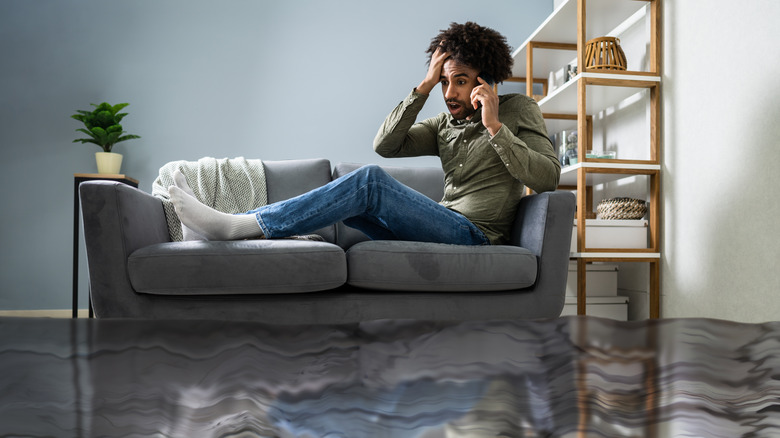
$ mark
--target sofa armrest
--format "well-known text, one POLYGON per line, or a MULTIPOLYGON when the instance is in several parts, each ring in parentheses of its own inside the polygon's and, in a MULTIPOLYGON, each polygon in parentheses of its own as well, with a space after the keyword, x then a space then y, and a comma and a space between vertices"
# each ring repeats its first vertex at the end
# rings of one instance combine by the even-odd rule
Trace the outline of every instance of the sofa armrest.
POLYGON ((122 307, 126 306, 133 307, 135 292, 131 286, 127 270, 127 260, 130 254, 141 247, 170 240, 165 216, 161 200, 141 190, 113 181, 87 181, 79 186, 92 301, 95 313, 99 317, 104 311, 106 306, 117 307, 108 312, 113 315, 123 314, 122 307), (114 295, 111 300, 104 299, 110 295, 114 295))
POLYGON ((558 316, 564 305, 573 223, 575 213, 576 197, 573 193, 564 191, 556 191, 526 196, 522 198, 512 232, 511 244, 526 248, 538 257, 538 270, 537 281, 528 291, 540 292, 538 298, 558 309, 558 316))

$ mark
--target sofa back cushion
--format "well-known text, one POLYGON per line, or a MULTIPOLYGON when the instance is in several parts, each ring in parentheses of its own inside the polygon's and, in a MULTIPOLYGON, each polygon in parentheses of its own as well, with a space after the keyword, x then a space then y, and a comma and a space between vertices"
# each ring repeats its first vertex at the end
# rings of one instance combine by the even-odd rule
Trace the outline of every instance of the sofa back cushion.
MULTIPOLYGON (((265 170, 268 199, 269 204, 294 197, 331 182, 331 163, 325 159, 304 159, 302 160, 268 161, 263 161, 265 170)), ((329 226, 313 232, 324 238, 327 242, 336 243, 336 226, 329 226)))
MULTIPOLYGON (((442 169, 437 167, 408 167, 380 166, 398 181, 438 202, 444 197, 444 173, 442 169)), ((336 225, 337 239, 337 244, 346 250, 355 244, 364 241, 370 240, 365 234, 353 228, 348 227, 340 222, 336 225)), ((359 168, 364 165, 357 163, 338 163, 333 169, 333 179, 336 179, 359 168)))

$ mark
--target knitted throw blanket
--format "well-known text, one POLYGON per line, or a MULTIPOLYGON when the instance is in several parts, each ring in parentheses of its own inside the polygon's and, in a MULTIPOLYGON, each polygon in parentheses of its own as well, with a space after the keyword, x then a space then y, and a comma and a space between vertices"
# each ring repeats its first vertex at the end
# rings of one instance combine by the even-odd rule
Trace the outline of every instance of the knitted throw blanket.
POLYGON ((159 174, 153 184, 152 195, 162 199, 170 237, 172 241, 190 240, 197 237, 184 236, 180 220, 175 211, 168 192, 168 187, 174 184, 173 173, 177 169, 182 172, 199 201, 219 211, 232 214, 245 212, 267 204, 266 180, 262 160, 248 160, 242 157, 230 159, 226 158, 220 159, 206 157, 196 161, 175 161, 167 163, 159 170, 159 174))

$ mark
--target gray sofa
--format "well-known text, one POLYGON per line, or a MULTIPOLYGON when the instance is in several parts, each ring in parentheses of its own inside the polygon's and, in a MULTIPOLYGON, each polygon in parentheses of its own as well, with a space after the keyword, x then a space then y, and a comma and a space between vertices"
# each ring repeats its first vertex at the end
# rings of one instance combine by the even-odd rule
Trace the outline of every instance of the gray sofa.
MULTIPOLYGON (((465 246, 399 241, 372 241, 358 231, 339 224, 316 231, 325 241, 290 240, 190 241, 171 243, 161 200, 141 190, 108 180, 81 183, 80 193, 93 308, 98 318, 239 319, 291 324, 342 323, 391 318, 450 320, 558 317, 563 307, 575 197, 570 192, 551 192, 523 197, 509 245, 465 246)), ((332 169, 328 159, 264 161, 269 203, 304 193, 360 166, 340 163, 332 169)), ((432 198, 441 199, 443 192, 443 173, 439 168, 383 167, 395 178, 432 198)))

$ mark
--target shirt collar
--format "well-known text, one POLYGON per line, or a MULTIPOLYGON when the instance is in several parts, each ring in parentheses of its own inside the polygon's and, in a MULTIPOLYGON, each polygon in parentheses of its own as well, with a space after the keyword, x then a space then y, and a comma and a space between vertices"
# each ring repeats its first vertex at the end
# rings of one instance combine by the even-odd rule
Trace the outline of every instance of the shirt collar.
POLYGON ((466 125, 470 123, 481 123, 481 106, 475 112, 470 119, 466 119, 458 120, 454 118, 451 114, 448 114, 448 118, 451 125, 458 126, 466 125))

